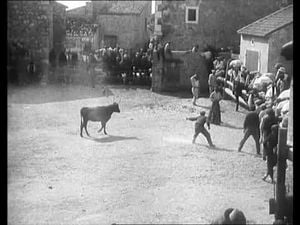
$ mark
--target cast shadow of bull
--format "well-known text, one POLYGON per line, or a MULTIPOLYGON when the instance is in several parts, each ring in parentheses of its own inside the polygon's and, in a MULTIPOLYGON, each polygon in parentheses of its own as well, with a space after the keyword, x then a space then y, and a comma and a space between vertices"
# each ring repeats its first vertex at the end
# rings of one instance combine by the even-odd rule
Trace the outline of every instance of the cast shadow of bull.
POLYGON ((139 140, 139 138, 135 137, 128 136, 130 137, 124 136, 108 135, 109 136, 99 137, 101 138, 89 137, 91 138, 87 137, 83 137, 86 139, 97 142, 102 143, 107 143, 119 141, 130 140, 139 140))

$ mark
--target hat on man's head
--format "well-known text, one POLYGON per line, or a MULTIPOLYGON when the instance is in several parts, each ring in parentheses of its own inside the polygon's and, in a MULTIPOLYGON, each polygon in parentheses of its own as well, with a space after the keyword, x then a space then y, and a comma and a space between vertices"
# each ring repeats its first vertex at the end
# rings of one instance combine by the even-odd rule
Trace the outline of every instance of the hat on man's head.
POLYGON ((275 67, 276 71, 277 70, 281 67, 282 67, 282 64, 280 63, 276 63, 274 67, 275 67))
POLYGON ((275 113, 273 109, 272 108, 268 108, 266 111, 266 114, 270 116, 275 116, 275 113))
POLYGON ((205 111, 201 111, 200 114, 200 115, 204 116, 206 112, 205 111))
POLYGON ((278 71, 281 72, 286 73, 286 71, 285 67, 280 67, 278 71))

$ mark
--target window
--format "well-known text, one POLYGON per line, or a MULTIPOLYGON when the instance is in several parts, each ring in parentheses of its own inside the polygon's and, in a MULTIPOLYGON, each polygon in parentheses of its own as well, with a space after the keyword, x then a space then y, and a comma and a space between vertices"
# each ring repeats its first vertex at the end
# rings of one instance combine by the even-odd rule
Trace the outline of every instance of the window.
POLYGON ((199 12, 199 8, 197 7, 193 7, 189 6, 189 8, 187 5, 186 10, 186 23, 192 23, 197 24, 198 22, 199 12))

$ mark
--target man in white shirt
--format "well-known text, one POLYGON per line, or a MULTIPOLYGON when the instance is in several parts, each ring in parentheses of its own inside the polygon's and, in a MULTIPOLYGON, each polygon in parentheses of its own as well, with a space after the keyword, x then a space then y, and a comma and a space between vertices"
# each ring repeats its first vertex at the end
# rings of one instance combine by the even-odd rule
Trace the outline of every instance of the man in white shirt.
POLYGON ((190 78, 192 86, 193 102, 192 100, 194 106, 195 104, 196 106, 196 101, 199 96, 199 78, 197 74, 195 74, 190 78))

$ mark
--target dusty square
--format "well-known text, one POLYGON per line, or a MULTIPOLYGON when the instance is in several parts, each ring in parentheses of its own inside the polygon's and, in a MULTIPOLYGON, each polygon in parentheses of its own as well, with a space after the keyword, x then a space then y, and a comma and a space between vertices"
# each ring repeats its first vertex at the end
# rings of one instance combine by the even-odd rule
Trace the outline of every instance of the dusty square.
POLYGON ((210 104, 209 98, 199 98, 198 107, 192 106, 191 99, 164 94, 158 94, 144 88, 117 86, 106 86, 111 96, 105 97, 103 93, 103 87, 98 86, 94 89, 84 86, 57 86, 51 85, 44 87, 39 86, 23 87, 8 87, 8 118, 8 224, 14 225, 39 224, 68 224, 155 223, 159 224, 172 223, 208 223, 217 215, 229 207, 235 207, 244 211, 248 222, 256 224, 272 224, 275 216, 269 214, 268 200, 273 197, 273 185, 260 180, 267 169, 262 157, 256 157, 254 140, 250 138, 246 143, 241 154, 236 151, 243 134, 242 125, 246 110, 234 112, 234 101, 221 101, 222 118, 223 124, 219 126, 211 125, 210 133, 216 148, 211 150, 202 135, 198 137, 194 146, 192 140, 194 122, 184 120, 188 116, 196 116, 202 110, 208 111, 210 104), (100 127, 99 123, 88 122, 88 130, 92 137, 81 138, 79 134, 80 122, 80 108, 84 106, 106 105, 112 102, 112 95, 121 100, 120 105, 121 114, 113 114, 107 125, 108 136, 97 132, 100 127))

